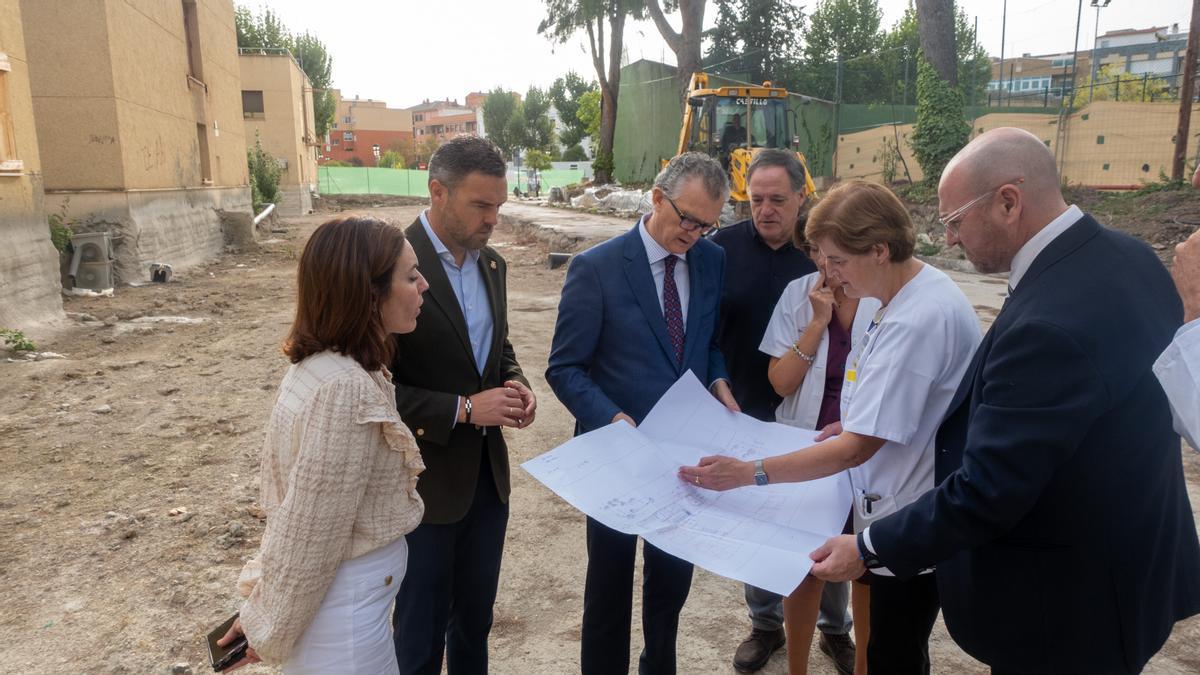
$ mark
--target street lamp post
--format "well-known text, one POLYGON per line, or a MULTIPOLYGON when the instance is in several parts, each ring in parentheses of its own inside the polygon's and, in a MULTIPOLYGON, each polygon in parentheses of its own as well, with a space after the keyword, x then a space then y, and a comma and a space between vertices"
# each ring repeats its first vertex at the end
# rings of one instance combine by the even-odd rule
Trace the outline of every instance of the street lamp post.
POLYGON ((1098 30, 1099 12, 1101 8, 1106 8, 1109 4, 1111 0, 1091 0, 1090 5, 1096 8, 1096 21, 1094 29, 1094 35, 1093 46, 1091 56, 1091 71, 1089 91, 1089 102, 1092 101, 1096 80, 1098 76, 1098 65, 1096 56, 1098 36, 1098 30))

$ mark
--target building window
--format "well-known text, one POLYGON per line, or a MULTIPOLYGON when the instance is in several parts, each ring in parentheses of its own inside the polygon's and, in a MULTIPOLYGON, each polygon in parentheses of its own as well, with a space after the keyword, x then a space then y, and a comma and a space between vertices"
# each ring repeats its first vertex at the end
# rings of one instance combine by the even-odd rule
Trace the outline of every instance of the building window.
POLYGON ((244 118, 251 119, 264 119, 264 112, 263 91, 243 90, 241 93, 244 118))
POLYGON ((424 118, 423 114, 414 114, 413 119, 414 122, 420 122, 424 120, 424 118))
POLYGON ((23 169, 23 162, 16 157, 15 137, 10 109, 8 89, 9 74, 11 67, 7 54, 0 53, 0 175, 7 174, 19 174, 23 169))
POLYGON ((198 23, 197 0, 182 0, 184 28, 189 70, 189 75, 200 82, 204 80, 200 48, 201 44, 198 23))
POLYGON ((343 123, 347 124, 351 124, 352 122, 352 117, 347 115, 343 117, 343 123))
POLYGON ((353 132, 348 131, 344 131, 342 135, 342 140, 347 141, 354 141, 354 136, 353 132))
POLYGON ((340 143, 338 139, 337 138, 333 138, 330 143, 334 146, 338 146, 340 143))
POLYGON ((332 128, 337 129, 338 127, 338 122, 334 121, 332 124, 332 128))

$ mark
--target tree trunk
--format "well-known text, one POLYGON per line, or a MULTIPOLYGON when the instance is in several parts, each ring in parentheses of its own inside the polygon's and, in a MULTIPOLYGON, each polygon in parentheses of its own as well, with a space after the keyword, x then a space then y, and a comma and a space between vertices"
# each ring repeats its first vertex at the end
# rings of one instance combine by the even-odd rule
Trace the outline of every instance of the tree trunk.
POLYGON ((586 25, 593 64, 599 84, 601 95, 601 115, 599 149, 593 165, 596 183, 612 183, 613 163, 613 154, 621 64, 620 60, 623 49, 623 33, 626 16, 626 10, 618 0, 609 0, 600 16, 595 17, 594 27, 590 19, 586 25), (607 19, 609 30, 609 45, 605 45, 605 23, 607 19))
POLYGON ((681 113, 686 102, 687 88, 693 73, 700 70, 702 65, 701 50, 702 44, 703 22, 706 0, 678 0, 678 7, 682 21, 681 32, 676 32, 667 20, 658 0, 645 0, 645 5, 661 35, 675 54, 677 63, 676 83, 681 113))
MULTIPOLYGON (((603 87, 601 91, 601 111, 600 138, 598 158, 612 158, 613 154, 617 108, 616 98, 612 93, 615 88, 603 87)), ((612 183, 613 168, 608 162, 594 162, 595 183, 612 183)))
POLYGON ((951 87, 957 87, 957 58, 955 40, 955 20, 953 0, 916 0, 915 4, 918 21, 920 44, 926 59, 941 79, 949 83, 951 87))

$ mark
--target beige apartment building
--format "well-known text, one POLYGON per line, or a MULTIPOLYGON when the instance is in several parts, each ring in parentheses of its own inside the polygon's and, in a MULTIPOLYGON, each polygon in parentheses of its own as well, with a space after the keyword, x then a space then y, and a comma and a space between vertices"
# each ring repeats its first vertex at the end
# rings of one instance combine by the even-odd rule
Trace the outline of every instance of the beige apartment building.
POLYGON ((29 63, 34 116, 38 132, 48 212, 64 211, 79 231, 108 231, 114 236, 117 280, 126 283, 148 279, 148 263, 161 262, 180 268, 203 261, 223 250, 223 227, 244 228, 251 211, 233 0, 20 0, 29 63))
POLYGON ((59 257, 50 240, 47 217, 43 204, 42 178, 30 85, 27 52, 23 34, 19 0, 0 0, 0 290, 0 328, 23 329, 63 316, 59 272, 59 257))
POLYGON ((317 191, 317 152, 319 147, 315 132, 312 85, 290 53, 284 50, 242 50, 239 57, 242 87, 241 95, 246 141, 249 147, 260 139, 264 150, 277 160, 281 166, 279 212, 288 215, 299 215, 312 211, 312 194, 317 191))

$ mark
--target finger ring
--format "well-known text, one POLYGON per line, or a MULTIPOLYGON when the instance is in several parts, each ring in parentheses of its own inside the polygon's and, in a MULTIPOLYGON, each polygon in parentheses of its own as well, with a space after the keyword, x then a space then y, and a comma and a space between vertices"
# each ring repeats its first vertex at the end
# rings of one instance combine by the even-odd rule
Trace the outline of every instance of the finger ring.
POLYGON ((698 475, 695 477, 695 481, 696 485, 700 485, 700 478, 698 475))

